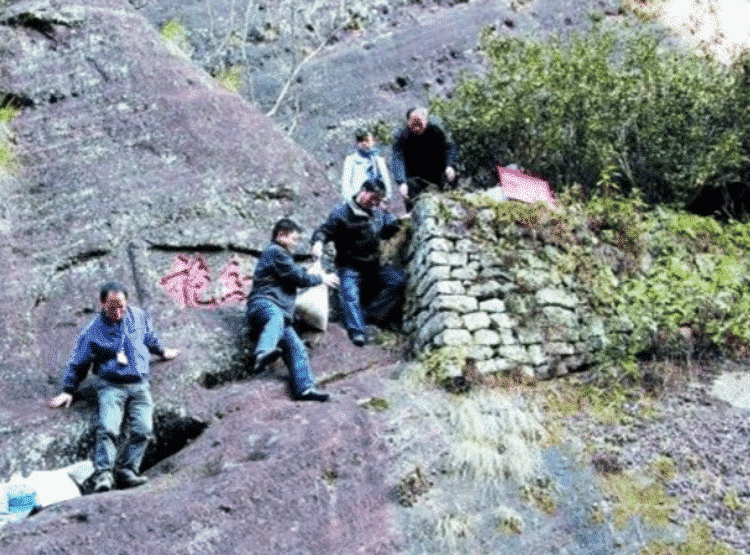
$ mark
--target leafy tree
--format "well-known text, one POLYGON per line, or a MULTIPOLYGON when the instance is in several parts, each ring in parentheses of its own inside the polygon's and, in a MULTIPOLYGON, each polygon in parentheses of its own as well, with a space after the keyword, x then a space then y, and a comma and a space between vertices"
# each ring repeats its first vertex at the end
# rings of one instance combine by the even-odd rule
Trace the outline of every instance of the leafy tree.
POLYGON ((560 193, 578 182, 588 194, 641 189, 648 201, 686 203, 705 183, 724 183, 742 179, 748 163, 748 100, 747 63, 728 68, 696 56, 667 49, 653 32, 639 31, 619 40, 614 32, 595 28, 587 34, 541 41, 498 36, 488 31, 483 34, 482 45, 491 66, 483 76, 464 76, 451 99, 434 101, 434 106, 459 146, 466 169, 471 173, 496 163, 516 163, 548 178, 560 193))

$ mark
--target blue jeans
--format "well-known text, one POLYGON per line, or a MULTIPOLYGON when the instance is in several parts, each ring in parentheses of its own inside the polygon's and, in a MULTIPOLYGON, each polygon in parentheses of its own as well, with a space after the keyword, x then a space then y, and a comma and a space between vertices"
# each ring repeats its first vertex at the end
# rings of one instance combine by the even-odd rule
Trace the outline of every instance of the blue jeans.
POLYGON ((345 267, 339 268, 338 272, 340 281, 339 294, 344 325, 348 332, 350 337, 356 334, 366 334, 366 323, 385 324, 396 320, 402 305, 407 278, 401 270, 389 265, 378 265, 363 269, 356 269, 345 267))
POLYGON ((130 384, 115 384, 97 377, 95 383, 99 407, 96 428, 96 438, 93 464, 97 472, 110 471, 117 469, 130 470, 137 474, 153 431, 153 403, 148 382, 144 381, 130 384), (128 433, 127 440, 118 454, 116 445, 123 423, 127 425, 128 433))
POLYGON ((285 317, 283 311, 270 300, 260 298, 252 301, 248 304, 247 315, 250 326, 259 332, 255 351, 255 356, 272 351, 277 348, 281 349, 283 359, 290 373, 292 392, 294 396, 298 396, 306 390, 314 386, 314 377, 310 368, 309 360, 305 346, 291 324, 285 317))

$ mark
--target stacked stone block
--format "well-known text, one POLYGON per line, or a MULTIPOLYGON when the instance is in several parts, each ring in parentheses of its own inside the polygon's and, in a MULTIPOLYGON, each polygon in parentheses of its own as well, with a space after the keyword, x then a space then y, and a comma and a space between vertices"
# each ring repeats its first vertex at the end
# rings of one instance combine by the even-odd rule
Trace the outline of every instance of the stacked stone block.
MULTIPOLYGON (((460 203, 438 196, 425 196, 417 205, 413 213, 414 231, 410 247, 408 268, 409 278, 404 324, 416 356, 446 347, 462 349, 468 358, 474 359, 477 370, 484 374, 519 372, 528 378, 545 379, 578 369, 594 361, 597 353, 603 348, 605 333, 602 321, 593 315, 578 284, 571 276, 559 275, 554 263, 562 254, 554 247, 516 233, 516 241, 504 241, 507 251, 498 253, 494 247, 499 238, 491 226, 466 227, 467 213, 460 203)), ((492 220, 493 210, 487 209, 477 215, 479 222, 492 220)))

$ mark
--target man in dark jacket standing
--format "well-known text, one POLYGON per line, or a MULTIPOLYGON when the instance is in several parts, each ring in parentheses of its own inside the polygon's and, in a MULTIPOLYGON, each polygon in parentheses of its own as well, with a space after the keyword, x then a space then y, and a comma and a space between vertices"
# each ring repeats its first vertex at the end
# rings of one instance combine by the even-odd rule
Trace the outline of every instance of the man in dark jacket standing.
POLYGON ((412 108, 407 113, 407 125, 394 137, 391 159, 391 168, 396 182, 405 201, 407 212, 411 212, 415 197, 430 184, 442 187, 444 177, 448 183, 454 182, 456 177, 454 166, 456 159, 455 150, 440 127, 428 121, 428 111, 424 108, 412 108))
POLYGON ((359 347, 368 343, 366 323, 387 324, 399 318, 407 278, 402 271, 392 266, 380 264, 379 247, 381 239, 387 239, 395 234, 401 221, 378 207, 386 192, 384 183, 379 180, 366 180, 355 197, 336 206, 322 226, 315 231, 312 238, 313 243, 312 252, 314 258, 321 258, 324 242, 333 241, 336 248, 335 264, 338 270, 340 282, 339 293, 345 326, 352 342, 359 347))
POLYGON ((289 369, 293 397, 298 400, 326 401, 330 396, 326 393, 316 390, 305 346, 293 327, 293 314, 297 288, 308 287, 324 283, 329 287, 338 287, 338 278, 335 274, 325 273, 321 275, 309 274, 305 268, 293 262, 292 252, 299 246, 301 228, 293 221, 284 217, 276 223, 272 231, 272 243, 264 250, 255 267, 252 286, 247 303, 247 316, 249 324, 259 331, 255 352, 255 371, 260 370, 280 355, 289 369))
POLYGON ((48 408, 69 407, 73 400, 73 393, 86 376, 89 366, 93 365, 94 384, 98 399, 98 414, 93 462, 95 471, 94 491, 101 492, 112 489, 116 480, 121 487, 133 487, 146 483, 146 478, 138 474, 153 427, 153 403, 148 382, 150 353, 155 354, 166 360, 174 358, 179 351, 165 348, 153 329, 149 315, 140 308, 128 307, 128 295, 124 286, 117 282, 110 282, 101 286, 99 299, 103 310, 79 333, 76 346, 72 353, 62 380, 62 393, 49 400, 48 408), (130 425, 127 440, 118 456, 116 443, 123 420, 130 425))

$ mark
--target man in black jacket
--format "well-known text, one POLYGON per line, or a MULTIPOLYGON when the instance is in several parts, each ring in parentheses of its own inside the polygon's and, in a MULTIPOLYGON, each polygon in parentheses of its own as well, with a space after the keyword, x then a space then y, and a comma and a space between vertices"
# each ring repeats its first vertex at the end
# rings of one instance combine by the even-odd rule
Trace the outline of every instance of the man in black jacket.
POLYGON ((456 156, 454 147, 448 140, 442 129, 428 120, 428 111, 424 108, 412 108, 407 113, 407 124, 394 138, 391 159, 391 168, 396 182, 405 201, 407 212, 411 211, 416 196, 431 184, 441 188, 444 180, 452 184, 456 178, 455 168, 456 156))
POLYGON ((400 310, 403 300, 406 277, 402 271, 390 265, 381 264, 379 258, 379 247, 381 239, 387 239, 395 234, 400 225, 400 220, 378 207, 386 192, 384 183, 379 180, 369 180, 364 182, 361 189, 354 198, 335 207, 321 227, 315 231, 312 238, 313 246, 311 252, 315 258, 321 258, 324 242, 333 241, 336 248, 335 264, 338 270, 340 285, 339 292, 344 323, 351 340, 356 346, 364 346, 368 341, 366 323, 370 322, 383 325, 397 320, 400 316, 400 310))
POLYGON ((301 228, 293 221, 284 217, 273 227, 271 244, 264 250, 255 267, 252 287, 247 304, 247 317, 250 325, 260 331, 255 350, 255 371, 259 370, 281 355, 290 373, 293 398, 300 400, 327 401, 329 394, 316 390, 305 346, 292 325, 294 305, 298 287, 307 287, 324 283, 329 287, 337 287, 339 278, 334 274, 326 273, 319 275, 311 274, 293 261, 292 253, 299 245, 301 228))

